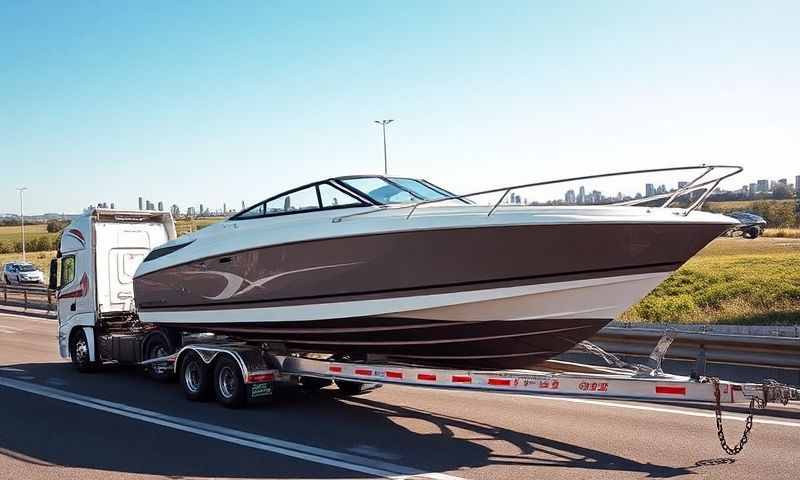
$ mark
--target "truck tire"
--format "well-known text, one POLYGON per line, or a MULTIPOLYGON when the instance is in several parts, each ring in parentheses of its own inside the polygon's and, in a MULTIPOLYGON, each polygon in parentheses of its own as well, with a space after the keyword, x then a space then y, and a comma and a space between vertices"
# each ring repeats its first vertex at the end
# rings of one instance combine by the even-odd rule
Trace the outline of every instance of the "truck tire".
POLYGON ((76 328, 72 333, 70 338, 69 345, 70 356, 72 364, 78 371, 84 373, 93 371, 97 368, 98 362, 90 360, 88 340, 82 328, 76 328))
POLYGON ((211 389, 211 377, 208 365, 205 363, 197 353, 193 351, 189 351, 182 360, 179 369, 179 379, 187 399, 191 401, 202 401, 208 399, 211 389))
MULTIPOLYGON (((170 355, 176 351, 174 347, 165 333, 159 330, 148 334, 143 341, 143 356, 144 360, 162 357, 170 355)), ((155 380, 164 382, 172 380, 176 377, 172 368, 160 368, 149 364, 146 369, 148 376, 155 380)))
POLYGON ((247 394, 242 372, 237 362, 232 359, 229 355, 223 355, 215 362, 213 377, 213 381, 216 398, 222 405, 228 408, 241 408, 246 404, 247 394))

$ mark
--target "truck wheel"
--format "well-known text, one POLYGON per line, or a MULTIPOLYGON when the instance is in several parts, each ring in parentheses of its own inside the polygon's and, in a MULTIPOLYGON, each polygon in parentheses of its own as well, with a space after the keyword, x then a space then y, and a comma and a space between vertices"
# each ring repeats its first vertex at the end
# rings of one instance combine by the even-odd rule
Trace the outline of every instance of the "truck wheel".
MULTIPOLYGON (((168 356, 174 353, 174 348, 164 333, 160 331, 149 333, 144 342, 144 359, 146 360, 168 356)), ((148 375, 153 379, 159 381, 168 381, 174 379, 174 373, 173 369, 163 365, 149 365, 146 370, 148 375)))
POLYGON ((179 379, 183 388, 186 398, 192 401, 202 401, 208 398, 211 388, 211 381, 209 368, 196 352, 189 351, 181 362, 179 373, 179 379))
POLYGON ((97 361, 90 361, 89 346, 85 333, 82 328, 77 328, 70 337, 69 348, 72 365, 80 372, 90 372, 97 368, 97 361))
POLYGON ((215 365, 213 379, 216 398, 223 406, 230 408, 239 408, 245 406, 247 393, 241 370, 238 364, 231 358, 227 354, 218 359, 215 365))

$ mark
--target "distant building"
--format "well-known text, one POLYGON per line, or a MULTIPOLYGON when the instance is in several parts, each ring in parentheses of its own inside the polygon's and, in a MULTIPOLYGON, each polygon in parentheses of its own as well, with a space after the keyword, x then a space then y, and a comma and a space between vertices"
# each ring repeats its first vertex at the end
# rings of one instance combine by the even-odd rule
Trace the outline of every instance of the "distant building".
POLYGON ((565 203, 570 204, 575 204, 576 202, 576 195, 574 190, 571 189, 566 192, 565 197, 565 203))
POLYGON ((154 205, 151 201, 147 200, 146 203, 146 210, 155 210, 154 205))
POLYGON ((800 192, 800 175, 797 175, 795 179, 795 190, 798 192, 800 192))
POLYGON ((115 205, 113 201, 110 205, 110 207, 112 210, 115 209, 115 205))
POLYGON ((223 214, 227 214, 227 207, 226 203, 223 203, 223 214))
POLYGON ((196 212, 195 207, 191 206, 187 208, 187 215, 191 217, 195 217, 196 216, 196 212))
POLYGON ((656 191, 654 185, 651 183, 647 183, 645 187, 645 197, 649 197, 655 195, 656 191))
POLYGON ((205 210, 204 209, 203 204, 200 204, 199 209, 199 215, 202 216, 205 214, 205 210))
POLYGON ((580 186, 579 191, 577 198, 577 203, 582 205, 583 204, 587 203, 586 200, 585 186, 580 186))
POLYGON ((683 181, 679 181, 678 184, 678 189, 680 189, 686 187, 689 183, 690 182, 683 181))
POLYGON ((748 192, 750 197, 754 196, 757 192, 757 183, 750 183, 749 186, 748 192))
POLYGON ((788 179, 784 178, 780 179, 778 181, 779 184, 787 185, 788 187, 788 179))
POLYGON ((138 197, 138 204, 139 210, 143 210, 143 199, 140 195, 140 197, 138 197))
POLYGON ((160 201, 158 203, 158 211, 164 211, 163 207, 163 203, 164 202, 160 201))
POLYGON ((757 192, 761 193, 765 193, 769 191, 769 181, 765 179, 762 179, 757 181, 757 192))
MULTIPOLYGON (((242 200, 241 205, 241 209, 244 210, 246 208, 244 200, 242 200)), ((799 179, 800 177, 800 176, 798 177, 799 179)))

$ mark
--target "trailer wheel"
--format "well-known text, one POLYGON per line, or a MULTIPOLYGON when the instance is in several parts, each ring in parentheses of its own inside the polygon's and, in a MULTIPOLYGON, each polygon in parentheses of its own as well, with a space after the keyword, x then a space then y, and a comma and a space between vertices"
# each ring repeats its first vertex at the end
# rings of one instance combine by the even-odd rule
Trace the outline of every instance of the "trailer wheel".
POLYGON ((72 365, 80 372, 89 372, 95 370, 98 364, 96 361, 90 361, 89 346, 85 333, 82 328, 78 328, 73 331, 69 343, 69 348, 72 365))
MULTIPOLYGON (((174 354, 174 348, 164 332, 158 331, 149 333, 143 342, 144 358, 146 360, 167 356, 174 354)), ((149 365, 146 370, 148 375, 153 379, 159 381, 168 381, 174 379, 174 372, 172 368, 159 365, 149 365)))
POLYGON ((245 406, 247 393, 241 369, 235 361, 227 355, 220 357, 215 364, 213 377, 214 381, 214 388, 217 400, 224 406, 230 408, 239 408, 245 406))
POLYGON ((180 365, 179 374, 179 379, 187 399, 193 401, 199 401, 206 400, 209 396, 211 389, 211 381, 209 368, 196 352, 191 351, 186 354, 180 365))

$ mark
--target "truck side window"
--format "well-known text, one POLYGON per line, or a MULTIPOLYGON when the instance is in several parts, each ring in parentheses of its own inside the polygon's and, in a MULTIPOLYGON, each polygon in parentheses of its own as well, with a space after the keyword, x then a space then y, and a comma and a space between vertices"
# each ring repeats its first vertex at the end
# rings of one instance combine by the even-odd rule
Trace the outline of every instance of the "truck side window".
POLYGON ((75 274, 75 256, 67 256, 62 259, 61 266, 61 274, 60 289, 66 286, 74 280, 75 274))

